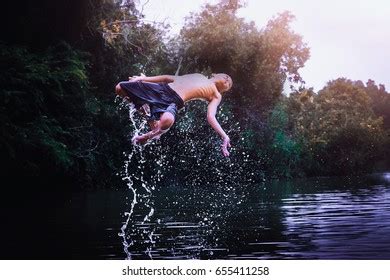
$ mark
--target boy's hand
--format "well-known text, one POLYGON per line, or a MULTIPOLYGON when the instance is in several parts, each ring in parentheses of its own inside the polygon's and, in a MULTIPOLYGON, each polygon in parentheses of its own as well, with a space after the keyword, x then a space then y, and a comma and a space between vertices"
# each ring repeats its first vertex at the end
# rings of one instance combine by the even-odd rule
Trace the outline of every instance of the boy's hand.
POLYGON ((141 73, 141 75, 139 76, 135 76, 129 77, 129 81, 135 82, 138 81, 142 81, 143 78, 146 77, 145 75, 141 73))
POLYGON ((231 147, 230 143, 230 139, 227 135, 223 140, 222 148, 222 152, 225 157, 228 157, 230 154, 227 148, 229 147, 229 148, 231 147))

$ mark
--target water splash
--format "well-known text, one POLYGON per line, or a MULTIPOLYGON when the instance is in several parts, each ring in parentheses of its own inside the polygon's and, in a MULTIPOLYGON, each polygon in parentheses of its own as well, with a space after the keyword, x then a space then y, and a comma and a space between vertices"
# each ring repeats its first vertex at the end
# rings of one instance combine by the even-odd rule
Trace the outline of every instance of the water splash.
MULTIPOLYGON (((154 243, 153 236, 154 231, 143 226, 145 223, 150 221, 154 214, 154 202, 151 200, 152 192, 155 188, 145 177, 144 173, 146 160, 144 153, 145 146, 133 145, 130 153, 128 154, 124 164, 124 169, 121 175, 131 193, 132 197, 130 204, 130 209, 123 214, 126 218, 118 235, 122 238, 122 242, 126 255, 126 259, 133 259, 129 248, 137 242, 147 243, 145 252, 148 257, 152 259, 151 251, 154 243), (137 221, 137 217, 134 216, 135 208, 140 203, 140 207, 146 209, 146 213, 141 221, 137 221), (138 240, 133 237, 142 235, 140 236, 146 236, 146 238, 138 240), (136 168, 133 168, 135 164, 136 168)), ((134 129, 134 133, 133 137, 137 135, 145 129, 147 124, 145 119, 138 119, 135 114, 136 110, 133 104, 122 100, 120 104, 120 108, 124 108, 128 110, 129 114, 129 119, 134 129)))
MULTIPOLYGON (((178 258, 212 258, 214 251, 225 250, 222 246, 223 240, 216 236, 221 236, 221 232, 227 231, 231 222, 230 217, 236 215, 237 207, 249 196, 243 191, 237 191, 236 187, 252 183, 252 176, 245 167, 245 163, 249 160, 249 155, 234 153, 234 146, 232 149, 233 159, 222 158, 218 139, 206 134, 206 130, 201 128, 186 114, 176 125, 170 136, 178 141, 169 141, 170 145, 163 145, 165 137, 157 142, 152 141, 143 146, 134 145, 127 155, 122 176, 130 191, 130 202, 129 209, 124 213, 125 219, 119 234, 122 238, 124 250, 128 259, 137 259, 169 257, 178 258), (171 173, 173 181, 164 181, 164 193, 169 192, 165 197, 157 188, 162 185, 161 178, 171 173), (171 217, 164 216, 164 209, 177 209, 176 213, 171 217), (187 233, 189 229, 195 235, 188 237, 187 233), (193 210, 189 213, 187 208, 190 204, 193 210)), ((146 121, 137 117, 135 107, 123 101, 120 105, 129 111, 129 119, 136 135, 143 132, 146 128, 146 121)), ((236 124, 227 129, 228 133, 239 130, 236 124)))

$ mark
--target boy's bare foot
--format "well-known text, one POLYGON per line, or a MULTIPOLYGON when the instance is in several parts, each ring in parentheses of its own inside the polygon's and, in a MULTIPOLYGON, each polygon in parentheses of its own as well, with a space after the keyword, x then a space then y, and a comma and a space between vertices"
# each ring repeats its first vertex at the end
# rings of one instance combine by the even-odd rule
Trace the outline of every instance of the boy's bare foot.
POLYGON ((151 115, 150 108, 149 104, 146 103, 139 108, 139 113, 143 116, 145 116, 150 117, 151 115))

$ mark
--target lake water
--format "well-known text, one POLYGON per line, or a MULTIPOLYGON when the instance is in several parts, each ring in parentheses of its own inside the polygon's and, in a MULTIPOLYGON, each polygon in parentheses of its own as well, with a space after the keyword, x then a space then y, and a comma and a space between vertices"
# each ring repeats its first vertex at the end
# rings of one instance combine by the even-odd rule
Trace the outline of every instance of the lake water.
POLYGON ((145 198, 140 198, 124 232, 129 245, 129 256, 125 253, 121 228, 126 220, 124 213, 130 210, 132 200, 131 191, 124 186, 114 190, 85 191, 63 195, 53 193, 44 195, 18 214, 19 217, 9 235, 18 240, 10 251, 12 258, 88 259, 187 259, 191 258, 200 259, 390 259, 390 172, 359 177, 316 178, 285 181, 274 181, 243 187, 226 187, 171 185, 158 188, 148 197, 149 207, 145 206, 145 198), (149 221, 143 221, 151 207, 154 211, 149 221))

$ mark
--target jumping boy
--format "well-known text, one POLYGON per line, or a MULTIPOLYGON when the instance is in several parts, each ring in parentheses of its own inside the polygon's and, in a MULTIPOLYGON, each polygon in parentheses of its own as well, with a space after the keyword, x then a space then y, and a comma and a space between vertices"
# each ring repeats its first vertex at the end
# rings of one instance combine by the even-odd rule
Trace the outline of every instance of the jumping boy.
POLYGON ((209 78, 197 73, 180 76, 166 75, 147 77, 145 75, 129 77, 129 81, 119 83, 116 87, 116 93, 120 96, 125 98, 129 101, 134 103, 135 107, 143 114, 149 117, 149 124, 152 130, 142 135, 138 135, 133 138, 133 142, 142 144, 153 138, 157 138, 167 131, 173 125, 177 111, 183 107, 185 103, 191 100, 198 99, 206 100, 208 102, 207 117, 207 121, 216 132, 221 136, 223 141, 222 148, 222 152, 224 156, 229 156, 230 139, 216 119, 217 108, 221 101, 222 95, 232 87, 232 79, 226 74, 214 74, 209 78))

